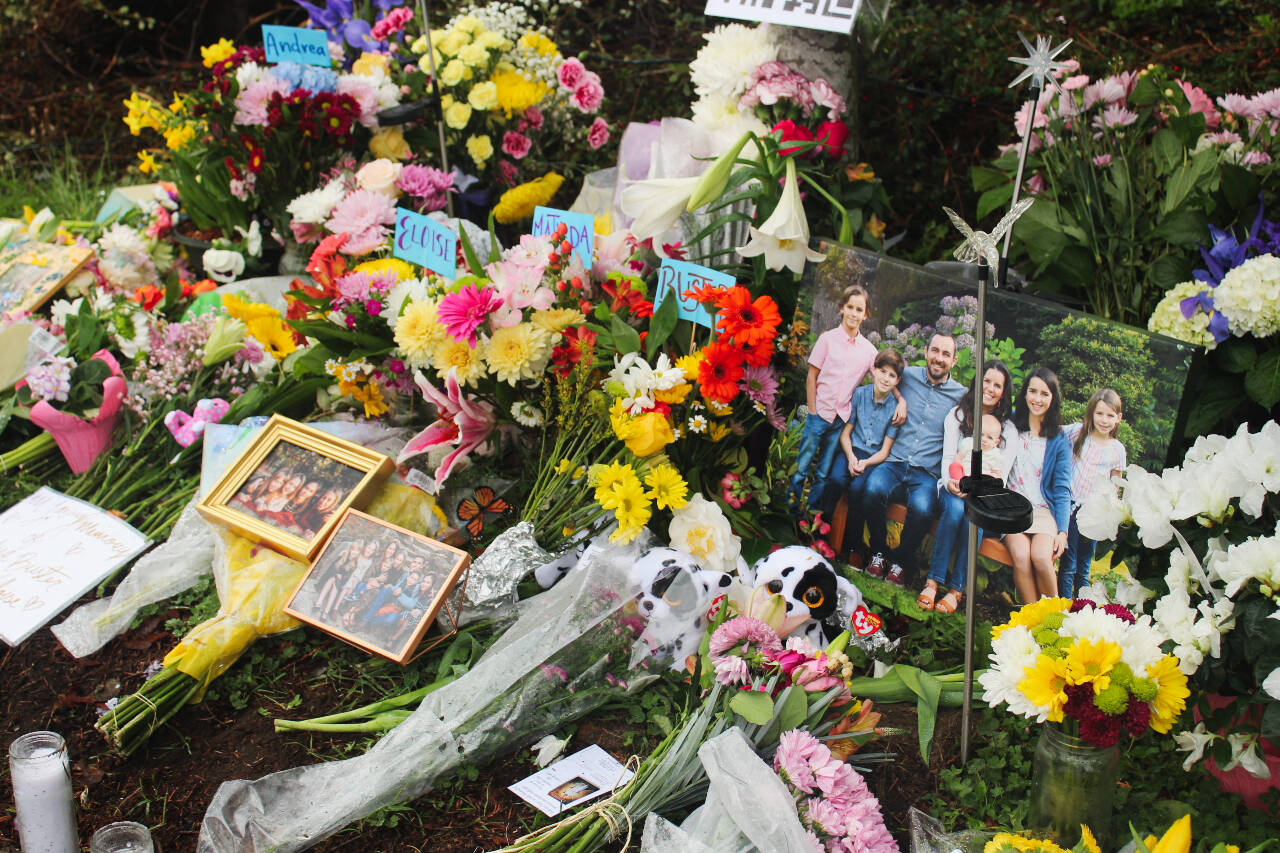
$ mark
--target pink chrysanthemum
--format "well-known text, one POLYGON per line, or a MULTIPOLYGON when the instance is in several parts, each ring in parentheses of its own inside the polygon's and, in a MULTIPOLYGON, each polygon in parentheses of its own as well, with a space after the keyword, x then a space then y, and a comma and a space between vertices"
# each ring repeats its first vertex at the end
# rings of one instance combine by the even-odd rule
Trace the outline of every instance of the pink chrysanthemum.
POLYGON ((447 334, 456 341, 465 341, 474 348, 476 340, 476 329, 495 311, 503 305, 503 300, 490 288, 480 288, 473 285, 467 285, 456 292, 447 295, 441 299, 436 312, 437 320, 445 326, 447 334))
POLYGON ((340 250, 345 254, 354 256, 366 254, 379 247, 386 239, 395 220, 395 203, 385 196, 368 190, 356 190, 337 205, 326 223, 326 228, 332 233, 345 233, 350 236, 340 250))
POLYGON ((756 650, 763 652, 781 650, 782 645, 775 630, 762 620, 750 617, 736 617, 725 622, 714 632, 709 642, 709 652, 711 656, 720 656, 742 643, 757 647, 756 650))

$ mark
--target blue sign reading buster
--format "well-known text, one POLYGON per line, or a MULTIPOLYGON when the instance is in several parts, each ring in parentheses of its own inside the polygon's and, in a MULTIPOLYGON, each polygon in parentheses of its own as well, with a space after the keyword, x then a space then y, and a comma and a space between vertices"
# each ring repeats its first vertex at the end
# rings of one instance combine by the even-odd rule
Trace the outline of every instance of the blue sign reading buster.
POLYGON ((291 62, 331 67, 332 63, 329 51, 326 33, 322 30, 272 25, 262 25, 265 59, 270 63, 291 62))

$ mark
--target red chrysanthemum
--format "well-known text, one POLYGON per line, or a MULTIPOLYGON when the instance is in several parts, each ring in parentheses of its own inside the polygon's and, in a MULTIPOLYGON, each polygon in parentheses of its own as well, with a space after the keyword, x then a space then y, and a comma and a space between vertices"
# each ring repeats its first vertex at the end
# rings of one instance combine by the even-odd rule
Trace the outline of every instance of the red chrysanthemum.
POLYGON ((698 380, 702 397, 727 404, 739 391, 737 384, 744 374, 744 360, 742 351, 735 346, 717 340, 703 350, 704 356, 698 367, 698 380))
POLYGON ((727 291, 719 302, 717 330, 723 334, 732 337, 736 343, 743 345, 753 344, 763 340, 772 340, 781 321, 781 316, 773 299, 767 295, 762 295, 753 301, 747 288, 737 285, 727 291))
POLYGON ((1131 696, 1128 707, 1123 715, 1124 725, 1131 737, 1138 737, 1145 732, 1150 722, 1151 710, 1148 704, 1131 696))

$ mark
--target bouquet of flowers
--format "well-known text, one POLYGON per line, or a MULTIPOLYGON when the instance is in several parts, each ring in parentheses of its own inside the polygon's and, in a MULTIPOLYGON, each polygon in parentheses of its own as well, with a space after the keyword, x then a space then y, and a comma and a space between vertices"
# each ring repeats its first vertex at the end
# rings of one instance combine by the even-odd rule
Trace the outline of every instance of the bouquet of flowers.
POLYGON ((1005 703, 1011 712, 1041 722, 1063 723, 1092 745, 1103 747, 1115 745, 1123 733, 1136 738, 1148 729, 1167 734, 1184 707, 1189 691, 1177 657, 1160 651, 1164 638, 1149 616, 1137 616, 1120 604, 1096 605, 1092 600, 1052 598, 1026 605, 1012 614, 1008 622, 993 629, 991 665, 979 678, 986 700, 993 708, 1005 703))
MULTIPOLYGON (((1271 161, 1279 153, 1273 119, 1280 107, 1275 91, 1251 96, 1229 94, 1214 100, 1198 87, 1154 65, 1097 79, 1081 74, 1073 60, 1067 73, 1034 104, 1025 103, 1015 119, 1019 137, 1030 134, 1027 189, 1037 197, 1037 202, 1014 228, 1014 246, 1034 264, 1037 285, 1078 297, 1093 313, 1133 324, 1146 319, 1167 288, 1191 277, 1184 253, 1206 234, 1208 221, 1234 220, 1242 210, 1218 201, 1213 191, 1223 188, 1222 198, 1251 198, 1260 178, 1265 180, 1275 171, 1271 161)), ((1010 143, 991 167, 973 170, 974 186, 980 191, 979 216, 1008 206, 1021 143, 1010 143)))

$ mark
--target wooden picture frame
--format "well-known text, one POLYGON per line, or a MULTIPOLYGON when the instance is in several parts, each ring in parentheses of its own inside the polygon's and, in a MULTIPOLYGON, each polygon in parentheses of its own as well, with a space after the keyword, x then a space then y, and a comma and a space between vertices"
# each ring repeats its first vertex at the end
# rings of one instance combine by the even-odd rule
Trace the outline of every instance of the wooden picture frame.
POLYGON ((304 562, 310 562, 321 549, 344 511, 351 507, 362 508, 395 468, 392 458, 279 415, 274 415, 196 508, 204 517, 237 533, 304 562))
POLYGON ((403 664, 455 634, 470 559, 469 553, 352 509, 347 509, 284 609, 286 613, 362 649, 403 664), (425 647, 421 641, 442 614, 447 627, 425 647))
POLYGON ((0 315, 12 312, 32 312, 39 308, 64 286, 66 282, 80 270, 93 254, 91 249, 77 246, 42 243, 25 238, 0 247, 0 315))

